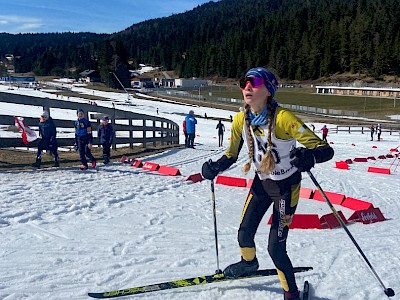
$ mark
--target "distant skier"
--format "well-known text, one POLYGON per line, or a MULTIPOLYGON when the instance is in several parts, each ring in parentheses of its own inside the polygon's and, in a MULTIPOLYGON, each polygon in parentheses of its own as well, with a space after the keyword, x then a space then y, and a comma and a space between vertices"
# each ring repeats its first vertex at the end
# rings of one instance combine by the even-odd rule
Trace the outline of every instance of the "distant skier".
POLYGON ((327 142, 327 138, 328 132, 329 131, 326 125, 325 125, 321 128, 322 136, 322 140, 326 142, 327 142))
POLYGON ((375 130, 374 124, 371 124, 370 129, 369 127, 371 136, 371 141, 373 141, 373 137, 375 130))
POLYGON ((75 132, 75 149, 79 150, 80 157, 81 163, 80 170, 84 170, 88 169, 88 165, 86 157, 90 159, 92 168, 96 168, 96 161, 91 152, 92 145, 93 141, 92 128, 90 121, 84 117, 84 111, 81 109, 77 109, 77 115, 78 119, 74 122, 75 132))
POLYGON ((109 124, 109 117, 107 116, 103 116, 101 120, 101 123, 98 128, 98 136, 99 144, 102 145, 103 151, 103 162, 104 164, 108 164, 110 160, 110 148, 112 144, 114 136, 114 132, 113 128, 111 124, 109 124))
POLYGON ((185 119, 186 123, 186 131, 188 136, 188 140, 187 147, 190 148, 194 148, 194 142, 196 131, 196 127, 197 121, 195 117, 194 112, 193 110, 190 110, 188 115, 187 115, 185 119))
POLYGON ((377 127, 376 125, 377 140, 380 141, 381 139, 382 128, 380 123, 378 123, 377 127))
POLYGON ((33 165, 33 167, 40 168, 41 164, 41 156, 43 150, 50 150, 54 158, 54 167, 59 167, 59 156, 57 150, 58 147, 56 137, 56 127, 53 120, 47 111, 43 111, 41 115, 39 125, 38 124, 39 130, 39 134, 41 138, 39 143, 37 152, 36 157, 36 161, 33 165))
POLYGON ((223 143, 223 136, 225 131, 225 127, 221 120, 220 119, 218 125, 217 123, 216 129, 218 129, 219 145, 219 147, 222 147, 223 143))

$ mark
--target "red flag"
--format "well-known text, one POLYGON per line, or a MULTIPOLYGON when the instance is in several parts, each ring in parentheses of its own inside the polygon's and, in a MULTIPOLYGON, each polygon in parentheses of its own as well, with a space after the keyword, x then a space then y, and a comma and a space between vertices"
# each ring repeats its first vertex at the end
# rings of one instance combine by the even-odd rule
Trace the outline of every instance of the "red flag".
POLYGON ((22 140, 25 145, 37 139, 37 135, 36 134, 30 127, 26 125, 23 118, 21 117, 15 117, 15 124, 20 130, 22 134, 22 140))

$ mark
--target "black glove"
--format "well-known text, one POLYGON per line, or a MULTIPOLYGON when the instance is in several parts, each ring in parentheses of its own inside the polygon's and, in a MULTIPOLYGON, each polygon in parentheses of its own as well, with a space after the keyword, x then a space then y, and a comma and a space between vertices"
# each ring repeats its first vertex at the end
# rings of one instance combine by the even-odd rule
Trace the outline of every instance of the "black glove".
POLYGON ((206 179, 212 180, 217 176, 220 171, 220 164, 217 162, 213 162, 212 160, 208 160, 210 161, 204 163, 202 167, 202 176, 206 179))
POLYGON ((315 163, 315 158, 312 151, 306 148, 295 148, 290 151, 290 158, 294 158, 294 159, 290 161, 291 165, 297 167, 300 172, 305 172, 310 171, 310 169, 314 167, 315 163))
POLYGON ((74 150, 77 151, 78 151, 79 148, 77 144, 74 144, 74 150))

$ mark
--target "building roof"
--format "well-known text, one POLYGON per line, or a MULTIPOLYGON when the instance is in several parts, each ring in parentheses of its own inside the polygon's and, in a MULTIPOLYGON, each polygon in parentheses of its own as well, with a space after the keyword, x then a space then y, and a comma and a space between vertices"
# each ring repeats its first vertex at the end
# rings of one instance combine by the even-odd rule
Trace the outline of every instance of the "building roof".
POLYGON ((88 69, 78 74, 81 75, 83 77, 90 77, 91 74, 92 76, 94 72, 98 77, 98 71, 96 70, 90 70, 88 69))

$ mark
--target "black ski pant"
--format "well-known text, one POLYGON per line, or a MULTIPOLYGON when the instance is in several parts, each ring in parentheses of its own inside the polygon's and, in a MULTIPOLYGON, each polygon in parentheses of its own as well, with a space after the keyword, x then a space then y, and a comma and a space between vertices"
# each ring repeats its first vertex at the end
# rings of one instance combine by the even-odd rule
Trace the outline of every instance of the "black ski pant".
POLYGON ((299 197, 301 174, 297 172, 288 178, 280 181, 275 181, 268 179, 261 181, 256 174, 246 201, 242 214, 241 221, 238 233, 238 241, 242 253, 248 253, 252 248, 255 256, 255 246, 254 237, 260 223, 265 213, 272 204, 273 208, 272 222, 269 235, 268 244, 268 251, 278 271, 279 278, 284 290, 290 292, 295 292, 298 290, 295 279, 292 264, 287 254, 286 247, 286 243, 290 224, 297 207, 299 197))
POLYGON ((87 167, 88 165, 86 157, 89 158, 89 159, 91 162, 96 161, 90 150, 88 146, 89 145, 90 137, 88 136, 77 137, 78 145, 78 147, 80 156, 81 164, 87 167))
POLYGON ((222 147, 223 145, 223 133, 219 133, 219 147, 222 147))
POLYGON ((107 157, 108 159, 110 156, 110 152, 111 144, 107 143, 103 143, 102 146, 103 158, 107 157))
POLYGON ((58 148, 57 145, 51 146, 50 146, 47 144, 43 143, 39 143, 37 152, 36 157, 37 159, 41 159, 42 151, 47 150, 49 150, 53 156, 55 161, 57 162, 59 159, 59 157, 57 149, 58 148))
POLYGON ((194 145, 195 133, 188 133, 188 142, 187 147, 190 148, 194 148, 194 145))

